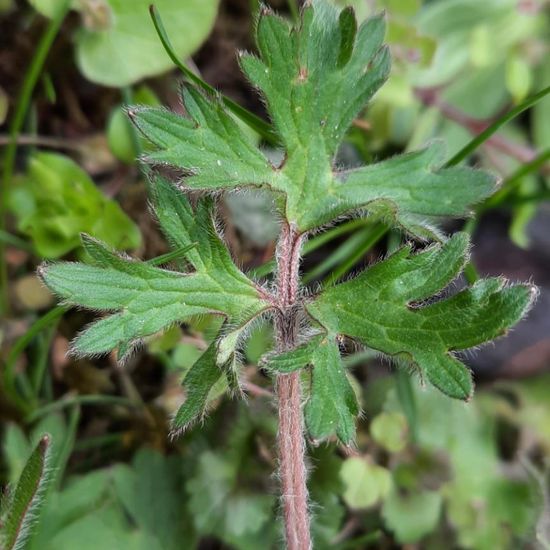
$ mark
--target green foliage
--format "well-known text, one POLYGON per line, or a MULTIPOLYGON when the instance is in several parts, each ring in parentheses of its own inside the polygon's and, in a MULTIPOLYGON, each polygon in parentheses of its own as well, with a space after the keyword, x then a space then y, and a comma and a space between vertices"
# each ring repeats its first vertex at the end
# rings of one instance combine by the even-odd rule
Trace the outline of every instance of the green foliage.
POLYGON ((73 263, 60 263, 41 267, 41 275, 49 288, 69 304, 77 304, 100 310, 118 312, 91 325, 74 341, 73 348, 76 354, 100 354, 118 348, 119 358, 124 358, 140 340, 192 315, 207 313, 219 313, 228 317, 232 323, 241 326, 267 308, 269 304, 261 298, 259 289, 237 269, 215 229, 212 217, 212 202, 206 198, 199 203, 195 213, 182 193, 159 177, 155 182, 155 211, 164 231, 173 244, 185 248, 196 241, 197 247, 187 250, 185 257, 195 269, 194 273, 185 274, 156 267, 117 255, 99 242, 84 236, 83 246, 96 265, 73 263))
POLYGON ((48 505, 40 521, 31 550, 70 550, 76 546, 85 550, 91 550, 98 547, 143 550, 177 549, 184 545, 194 546, 195 536, 192 527, 186 519, 187 514, 180 461, 175 457, 166 457, 147 448, 136 453, 131 464, 117 464, 108 469, 100 469, 83 476, 70 476, 62 491, 53 492, 49 497, 48 505))
MULTIPOLYGON (((268 355, 265 361, 272 372, 281 373, 311 366, 311 383, 304 414, 311 437, 321 440, 335 434, 346 444, 353 440, 355 419, 360 407, 342 364, 338 340, 346 336, 418 369, 431 383, 453 398, 469 399, 473 390, 470 372, 452 353, 474 347, 503 334, 526 313, 535 292, 529 285, 506 286, 504 279, 485 279, 449 298, 433 299, 458 276, 467 259, 468 237, 460 233, 447 241, 435 225, 436 218, 467 215, 471 205, 489 196, 495 189, 495 178, 485 172, 446 164, 442 144, 435 142, 420 150, 347 171, 335 170, 335 157, 351 123, 390 74, 389 52, 383 44, 385 25, 383 16, 371 17, 358 26, 352 9, 339 10, 324 0, 317 0, 303 10, 301 21, 294 27, 263 7, 255 30, 260 58, 244 53, 239 58, 245 73, 262 94, 285 155, 282 165, 275 166, 230 116, 221 97, 208 95, 188 84, 182 91, 186 117, 162 109, 137 107, 129 109, 129 117, 153 146, 144 159, 152 165, 168 165, 183 172, 182 188, 195 191, 231 191, 245 187, 262 187, 275 193, 278 212, 298 234, 316 230, 341 216, 364 210, 421 240, 435 239, 443 242, 413 254, 410 244, 346 283, 331 286, 298 304, 306 313, 315 337, 281 355, 268 355)), ((182 249, 192 269, 185 275, 119 256, 87 237, 84 246, 97 265, 61 264, 43 267, 42 274, 49 287, 68 303, 116 313, 95 323, 77 338, 73 348, 80 354, 104 353, 118 346, 121 358, 141 339, 198 313, 218 313, 228 319, 219 337, 186 374, 187 401, 176 417, 176 429, 183 428, 203 415, 215 386, 225 373, 229 389, 238 388, 238 349, 252 319, 279 306, 277 299, 238 271, 213 224, 212 201, 201 197, 194 210, 181 192, 161 177, 152 177, 151 188, 156 215, 172 246, 182 249)))
POLYGON ((375 417, 372 421, 370 428, 370 432, 374 440, 389 452, 398 452, 404 448, 407 442, 407 422, 405 417, 399 413, 391 413, 383 412, 375 417))
POLYGON ((468 240, 466 234, 456 234, 443 245, 435 245, 413 255, 410 246, 405 246, 385 260, 374 265, 352 280, 327 289, 307 305, 308 312, 329 332, 355 338, 372 348, 412 363, 432 384, 451 397, 469 400, 473 388, 470 374, 467 369, 451 352, 470 348, 501 335, 524 315, 534 298, 534 289, 528 285, 505 286, 505 281, 498 279, 483 280, 451 297, 428 303, 424 302, 440 291, 458 275, 466 259, 468 240))
POLYGON ((117 202, 104 196, 85 171, 69 158, 60 154, 39 152, 33 155, 29 160, 28 171, 22 182, 14 188, 10 195, 10 206, 17 218, 17 225, 19 230, 30 237, 38 254, 46 258, 57 258, 80 246, 80 232, 87 232, 115 247, 122 249, 136 248, 140 244, 141 236, 137 227, 122 210, 117 202))
MULTIPOLYGON (((546 193, 550 99, 535 92, 550 84, 550 63, 547 55, 548 17, 540 2, 453 0, 337 0, 308 2, 303 22, 294 25, 261 7, 257 25, 258 55, 241 54, 243 68, 264 99, 272 124, 265 122, 214 90, 185 66, 183 58, 205 38, 212 26, 218 0, 156 1, 174 45, 166 57, 152 31, 145 2, 117 0, 28 0, 42 15, 59 18, 69 4, 75 12, 63 27, 61 47, 52 49, 42 83, 49 103, 55 103, 54 83, 79 16, 82 23, 72 37, 82 72, 95 82, 121 86, 178 65, 192 85, 184 88, 185 117, 169 113, 144 89, 126 89, 105 130, 111 152, 127 165, 140 156, 178 176, 177 186, 152 175, 149 191, 173 251, 143 263, 110 250, 138 248, 140 233, 115 203, 98 192, 89 177, 60 155, 30 153, 29 169, 20 182, 12 176, 14 161, 26 157, 22 144, 48 136, 58 126, 43 122, 43 88, 23 85, 7 151, 4 189, 14 180, 10 207, 29 244, 1 230, 0 240, 51 259, 72 251, 88 264, 60 264, 44 267, 52 287, 66 303, 100 311, 101 320, 74 342, 80 356, 117 348, 122 359, 142 340, 152 356, 120 382, 125 392, 134 381, 145 404, 115 395, 74 395, 91 370, 107 379, 105 363, 80 360, 76 385, 73 359, 59 365, 58 350, 84 314, 71 312, 63 319, 59 336, 52 325, 69 309, 62 305, 30 324, 8 353, 0 395, 17 403, 25 430, 10 421, 2 432, 2 472, 14 487, 24 479, 43 433, 51 434, 47 499, 34 508, 33 536, 16 544, 30 550, 155 550, 212 545, 248 550, 279 547, 282 536, 275 518, 281 515, 269 475, 276 462, 272 398, 264 386, 269 381, 252 367, 259 361, 272 376, 301 370, 305 424, 315 448, 308 448, 313 547, 344 549, 405 545, 483 550, 520 548, 545 541, 549 514, 548 481, 535 488, 529 477, 550 449, 549 380, 544 377, 482 386, 467 406, 411 379, 411 370, 454 397, 469 399, 473 387, 460 352, 506 332, 527 310, 534 288, 491 279, 469 287, 457 277, 468 257, 466 236, 447 237, 438 227, 442 217, 466 217, 477 204, 477 216, 498 205, 511 210, 509 236, 518 246, 529 247, 527 226, 540 205, 533 198, 546 193), (275 355, 272 322, 278 306, 273 284, 258 285, 236 268, 217 229, 216 202, 206 196, 223 194, 232 224, 245 238, 243 261, 256 261, 276 236, 278 220, 288 221, 305 236, 304 255, 331 241, 328 256, 309 255, 295 307, 300 324, 296 348, 275 355), (335 283, 381 248, 389 230, 388 250, 406 234, 416 240, 342 284, 335 283), (395 376, 373 377, 370 369, 351 371, 381 352, 402 367, 395 376), (474 125, 492 122, 490 133, 525 109, 530 117, 512 122, 491 140, 474 125), (201 430, 190 431, 182 442, 163 441, 167 416, 176 435, 201 420, 201 430), (486 201, 497 185, 495 176, 464 166, 475 151, 474 166, 494 169, 505 179, 501 191, 486 201), (241 376, 248 406, 219 399, 227 391, 236 394, 241 376), (79 441, 66 478, 63 474, 78 426, 79 441), (234 114, 258 133, 264 144, 235 121, 234 114), (539 156, 527 164, 511 157, 515 147, 524 157, 539 156), (140 104, 129 112, 140 133, 126 118, 126 103, 140 104), (357 218, 321 231, 345 215, 357 218), (450 118, 470 116, 473 128, 450 118), (354 433, 360 405, 368 408, 354 433), (79 231, 92 234, 84 239, 86 254, 80 247, 79 231), (359 343, 369 348, 345 357, 359 343), (335 439, 358 448, 343 451, 335 439), (55 335, 50 370, 48 348, 55 335), (184 390, 172 386, 181 377, 184 390), (241 350, 247 367, 240 371, 241 350), (180 190, 193 192, 186 201, 180 190), (422 248, 431 239, 440 244, 422 248)), ((98 86, 82 91, 78 79, 68 80, 94 128, 118 95, 98 86)), ((37 45, 27 76, 36 82, 58 26, 51 24, 46 42, 37 45)), ((0 0, 0 8, 26 29, 29 7, 0 0)), ((6 493, 0 512, 0 540, 14 494, 6 493)), ((8 255, 10 273, 18 277, 29 267, 8 255)), ((14 101, 0 89, 0 123, 14 101)), ((9 345, 22 320, 0 334, 9 345)), ((170 88, 164 80, 152 83, 162 94, 170 88)), ((152 13, 159 34, 165 31, 153 6, 152 13)), ((270 275, 274 260, 254 272, 270 275)), ((223 13, 220 31, 235 24, 223 13)), ((56 118, 74 111, 57 105, 56 118)), ((205 75, 219 62, 206 60, 205 75)), ((102 153, 87 145, 78 153, 102 153)))
MULTIPOLYGON (((174 63, 188 80, 200 88, 208 93, 216 95, 217 93, 214 87, 207 83, 184 63, 183 63, 174 49, 165 28, 158 10, 154 4, 149 6, 149 9, 152 21, 159 38, 167 54, 174 63)), ((278 142, 277 138, 270 126, 266 121, 246 109, 225 95, 219 95, 220 99, 229 110, 252 130, 268 142, 274 144, 278 142)))
POLYGON ((186 85, 182 90, 183 101, 190 118, 185 118, 162 109, 146 108, 131 109, 128 114, 139 130, 159 149, 146 155, 146 162, 168 164, 182 169, 191 174, 185 180, 185 187, 192 189, 208 189, 229 188, 247 185, 261 185, 272 180, 276 174, 273 168, 262 153, 225 110, 220 101, 210 102, 198 89, 186 85))
POLYGON ((308 429, 312 437, 316 439, 322 439, 335 432, 344 443, 348 443, 354 439, 355 433, 355 418, 359 412, 357 399, 344 370, 337 342, 334 337, 317 337, 310 342, 289 352, 269 357, 265 359, 270 369, 278 374, 285 374, 309 365, 313 367, 312 374, 311 395, 305 407, 305 416, 308 429))
POLYGON ((190 119, 156 109, 137 109, 130 112, 133 121, 158 149, 145 158, 150 163, 166 163, 191 173, 184 184, 191 189, 230 189, 245 186, 265 186, 285 196, 284 215, 302 231, 322 225, 343 214, 364 208, 388 217, 419 237, 432 237, 437 234, 426 216, 466 215, 469 206, 489 195, 494 189, 494 177, 465 168, 440 169, 444 159, 443 148, 437 143, 422 151, 355 170, 339 172, 333 170, 334 156, 352 120, 384 81, 389 71, 388 50, 382 46, 384 20, 380 17, 371 18, 357 29, 352 10, 340 12, 322 1, 304 10, 302 27, 293 30, 283 19, 264 11, 258 23, 257 39, 262 61, 250 55, 240 56, 243 70, 264 95, 272 120, 285 148, 286 156, 282 167, 273 167, 230 119, 219 100, 207 98, 192 88, 184 89, 183 100, 190 119))
POLYGON ((376 464, 373 464, 359 457, 352 457, 343 462, 340 474, 344 487, 342 495, 347 505, 353 509, 359 509, 371 507, 380 500, 386 497, 390 490, 392 485, 391 475, 387 469, 376 464))
MULTIPOLYGON (((146 144, 143 138, 136 137, 136 134, 127 116, 123 105, 122 104, 115 107, 111 112, 106 130, 109 147, 114 156, 118 159, 127 164, 133 164, 146 144)), ((149 87, 142 85, 132 95, 131 101, 146 105, 156 106, 160 104, 158 97, 149 87)))
MULTIPOLYGON (((147 0, 134 0, 130 6, 125 0, 104 0, 100 2, 81 2, 84 25, 76 36, 76 54, 77 62, 83 74, 94 82, 108 86, 121 86, 128 85, 147 77, 154 76, 170 69, 173 64, 166 54, 150 21, 148 8, 151 3, 147 0)), ((167 30, 173 38, 173 45, 179 57, 186 58, 196 50, 208 35, 213 25, 218 6, 218 0, 187 0, 184 5, 176 0, 156 0, 155 5, 165 15, 167 30)))
POLYGON ((195 462, 195 466, 186 484, 187 499, 194 526, 200 534, 217 536, 226 543, 240 550, 252 550, 259 547, 272 547, 280 536, 277 525, 272 522, 276 498, 263 486, 266 473, 260 462, 250 455, 250 450, 262 433, 274 433, 274 427, 265 415, 254 415, 246 408, 240 405, 231 427, 223 429, 223 446, 216 450, 206 448, 195 462))
POLYGON ((177 413, 173 420, 173 426, 175 430, 183 430, 192 422, 204 416, 208 403, 211 398, 212 392, 216 384, 222 377, 223 373, 216 363, 216 353, 217 347, 214 341, 209 347, 197 360, 190 369, 184 378, 183 384, 187 391, 186 400, 177 413))
POLYGON ((382 515, 386 524, 395 534, 397 540, 401 543, 409 543, 418 541, 427 534, 433 532, 439 522, 442 506, 442 497, 438 492, 426 491, 410 494, 400 494, 394 489, 385 501, 382 511, 382 515))
POLYGON ((3 496, 0 514, 0 522, 2 529, 0 536, 1 547, 6 550, 24 550, 27 546, 31 533, 32 525, 38 518, 44 502, 45 493, 50 479, 49 464, 49 454, 50 436, 44 435, 26 462, 19 479, 14 489, 3 496))
POLYGON ((117 465, 112 472, 115 490, 125 509, 139 529, 155 540, 156 544, 159 548, 176 550, 185 544, 191 544, 190 530, 185 517, 181 512, 185 499, 182 488, 182 477, 178 457, 163 457, 160 453, 145 449, 135 455, 132 465, 117 465), (152 507, 152 502, 161 504, 152 507))
MULTIPOLYGON (((147 77, 155 76, 170 69, 173 64, 158 39, 149 17, 149 0, 134 0, 130 6, 125 0, 72 0, 70 7, 79 12, 82 20, 82 26, 76 34, 76 59, 82 73, 91 81, 106 86, 119 87, 132 84, 147 77)), ((183 6, 176 0, 157 0, 154 5, 166 16, 167 30, 173 38, 173 47, 178 56, 185 59, 197 50, 207 37, 213 26, 218 9, 219 0, 187 0, 183 6)), ((44 16, 53 18, 63 3, 59 0, 28 0, 44 16)))
MULTIPOLYGON (((63 0, 29 0, 29 3, 40 13, 45 16, 50 18, 54 18, 63 4, 63 0)), ((77 8, 77 0, 71 0, 71 8, 77 8)))
MULTIPOLYGON (((498 452, 495 419, 501 415, 514 421, 521 433, 548 449, 547 406, 548 376, 518 384, 507 382, 498 393, 482 390, 470 405, 448 399, 432 389, 411 385, 420 416, 418 444, 399 453, 392 453, 385 469, 362 457, 342 460, 333 445, 324 445, 312 450, 312 472, 309 482, 313 503, 315 548, 363 548, 354 538, 336 546, 334 540, 345 524, 346 511, 343 502, 368 526, 374 517, 400 541, 423 544, 423 538, 444 531, 447 545, 459 545, 468 549, 515 548, 528 538, 537 516, 537 490, 523 479, 509 479, 498 452), (516 396, 508 401, 506 391, 516 396), (370 503, 364 514, 363 502, 370 503)), ((259 460, 253 444, 275 428, 258 430, 255 425, 272 421, 265 407, 249 413, 248 406, 238 403, 237 411, 222 409, 205 426, 207 432, 191 431, 179 452, 168 456, 144 448, 136 453, 130 464, 118 464, 66 479, 62 491, 51 491, 39 519, 30 550, 71 550, 76 546, 85 550, 101 547, 159 550, 163 548, 195 547, 199 535, 215 536, 239 550, 274 546, 281 537, 272 520, 277 501, 262 494, 269 467, 259 460), (227 425, 228 412, 233 419, 236 411, 237 422, 227 425)), ((4 438, 4 457, 10 440, 21 439, 21 443, 11 445, 10 456, 26 456, 33 449, 13 427, 4 438), (14 447, 25 447, 20 453, 14 447)), ((401 406, 393 388, 384 400, 382 415, 400 415, 401 406)), ((373 456, 384 456, 382 448, 372 444, 373 456)), ((372 389, 383 396, 379 385, 372 389)))
MULTIPOLYGON (((509 415, 502 405, 503 397, 487 392, 480 392, 477 400, 467 406, 459 401, 451 401, 432 388, 413 383, 411 388, 418 408, 418 431, 414 458, 405 454, 391 456, 394 461, 392 466, 393 488, 382 504, 381 513, 386 525, 402 543, 418 542, 429 533, 436 532, 444 510, 445 516, 456 534, 456 546, 480 550, 495 548, 515 548, 532 527, 536 517, 536 489, 524 479, 517 479, 504 474, 501 468, 502 463, 499 453, 495 414, 509 415)), ((531 432, 532 412, 527 404, 521 404, 514 419, 520 429, 531 432)), ((401 406, 393 388, 388 394, 384 406, 384 414, 400 412, 401 406)), ((541 378, 535 383, 542 393, 547 388, 547 381, 541 378)), ((544 434, 537 434, 537 441, 544 443, 544 434)), ((524 390, 520 386, 518 396, 524 390)))
POLYGON ((200 458, 197 472, 187 485, 187 489, 190 498, 189 505, 193 513, 196 527, 199 532, 215 534, 219 534, 228 541, 243 541, 238 546, 253 548, 255 546, 246 543, 247 539, 258 541, 262 538, 255 538, 266 526, 271 517, 274 500, 273 496, 257 494, 237 489, 238 463, 226 458, 221 454, 205 453, 200 458))

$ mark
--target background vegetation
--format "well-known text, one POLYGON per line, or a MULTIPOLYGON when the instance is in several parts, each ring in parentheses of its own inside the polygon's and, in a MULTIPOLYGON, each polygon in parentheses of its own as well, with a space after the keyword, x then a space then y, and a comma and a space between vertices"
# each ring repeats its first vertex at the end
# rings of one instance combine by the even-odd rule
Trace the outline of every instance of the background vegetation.
MULTIPOLYGON (((221 386, 209 419, 176 441, 167 438, 169 419, 185 397, 179 383, 216 332, 217 320, 203 316, 152 339, 121 369, 113 357, 80 361, 67 356, 69 342, 94 316, 57 306, 35 276, 35 267, 45 259, 84 259, 78 235, 84 231, 145 260, 167 252, 147 206, 146 189, 136 158, 148 145, 131 130, 123 111, 124 104, 163 104, 180 111, 177 73, 151 25, 147 0, 42 0, 20 1, 0 0, 0 129, 1 161, 0 251, 2 375, 0 384, 1 484, 16 483, 35 445, 48 446, 50 478, 35 528, 25 547, 43 550, 221 548, 255 549, 280 546, 279 509, 274 478, 276 419, 269 381, 255 365, 273 337, 267 327, 258 326, 244 351, 246 402, 228 398, 221 386)), ((329 443, 311 449, 311 490, 316 548, 389 548, 393 547, 499 549, 550 547, 550 342, 549 338, 550 234, 550 97, 538 92, 550 85, 550 4, 543 0, 359 0, 338 5, 354 4, 360 19, 385 8, 393 63, 391 78, 349 133, 339 156, 342 166, 383 159, 441 137, 446 142, 449 159, 504 113, 522 111, 473 152, 468 161, 498 173, 503 181, 500 192, 479 207, 474 218, 445 228, 470 231, 476 244, 468 278, 480 273, 534 281, 542 291, 531 315, 508 338, 465 359, 473 368, 478 392, 468 405, 451 401, 364 350, 350 349, 346 361, 365 414, 359 425, 356 450, 329 443)), ((253 48, 252 33, 258 3, 253 0, 156 0, 175 53, 209 84, 262 117, 262 104, 238 71, 234 51, 253 48)), ((345 277, 397 247, 404 237, 366 220, 347 220, 308 241, 303 269, 305 281, 316 284, 345 277)), ((268 277, 277 228, 269 197, 260 193, 224 197, 224 235, 240 264, 268 277)), ((290 18, 297 17, 298 2, 278 0, 269 3, 290 18)))

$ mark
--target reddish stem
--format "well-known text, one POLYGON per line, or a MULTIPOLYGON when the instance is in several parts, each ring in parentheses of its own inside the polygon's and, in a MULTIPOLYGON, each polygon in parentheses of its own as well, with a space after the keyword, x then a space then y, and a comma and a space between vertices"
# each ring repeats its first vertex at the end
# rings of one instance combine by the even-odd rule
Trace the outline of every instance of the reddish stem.
MULTIPOLYGON (((299 371, 291 374, 278 376, 276 385, 278 400, 279 421, 278 440, 281 484, 286 541, 288 550, 310 550, 311 546, 309 509, 308 508, 307 473, 305 463, 305 445, 301 404, 301 392, 299 371)), ((298 291, 298 274, 302 236, 285 222, 282 229, 277 249, 277 299, 279 311, 276 319, 277 349, 281 352, 292 348, 296 343, 297 321, 295 305, 298 291)))

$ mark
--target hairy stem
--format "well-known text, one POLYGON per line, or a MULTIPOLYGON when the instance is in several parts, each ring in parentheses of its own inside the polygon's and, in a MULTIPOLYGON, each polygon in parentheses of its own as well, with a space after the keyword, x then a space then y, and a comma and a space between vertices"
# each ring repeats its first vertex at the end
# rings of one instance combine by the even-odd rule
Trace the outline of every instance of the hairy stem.
MULTIPOLYGON (((311 549, 310 524, 308 506, 307 475, 305 463, 305 443, 303 429, 303 419, 301 407, 301 392, 299 371, 286 375, 279 375, 277 379, 277 388, 279 419, 278 440, 281 484, 286 541, 288 550, 307 550, 311 549)), ((285 223, 282 229, 277 251, 277 297, 279 312, 276 321, 277 347, 278 351, 284 351, 292 348, 296 344, 297 321, 295 305, 298 291, 298 275, 302 237, 292 228, 285 223)))

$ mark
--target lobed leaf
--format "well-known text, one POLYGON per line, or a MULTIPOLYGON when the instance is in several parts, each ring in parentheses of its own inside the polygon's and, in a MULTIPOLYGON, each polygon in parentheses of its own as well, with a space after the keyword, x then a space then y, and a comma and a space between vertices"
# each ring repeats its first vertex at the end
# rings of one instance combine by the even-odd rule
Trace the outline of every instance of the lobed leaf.
POLYGON ((432 144, 423 150, 353 170, 340 172, 334 169, 334 157, 351 123, 388 76, 390 68, 389 50, 383 44, 386 24, 382 15, 372 17, 358 26, 352 8, 340 10, 325 0, 315 0, 302 11, 301 22, 295 26, 264 8, 259 17, 256 32, 259 57, 244 52, 240 57, 241 68, 264 97, 274 127, 284 148, 285 158, 279 167, 272 166, 261 152, 243 133, 227 112, 219 97, 209 98, 191 86, 184 88, 183 99, 188 115, 184 117, 159 109, 137 108, 129 111, 132 120, 157 148, 144 159, 151 163, 165 163, 184 170, 184 185, 192 189, 211 190, 230 190, 246 186, 266 187, 282 196, 278 204, 287 220, 303 233, 328 223, 340 216, 364 209, 383 217, 421 239, 441 238, 432 220, 444 216, 467 216, 471 205, 484 199, 494 191, 495 179, 486 173, 463 167, 444 167, 445 152, 440 143, 432 144))
POLYGON ((430 247, 414 255, 410 246, 405 246, 387 259, 376 264, 351 281, 327 289, 306 306, 309 313, 330 333, 345 335, 358 340, 372 348, 397 358, 403 358, 415 364, 432 384, 451 397, 468 400, 473 390, 470 371, 451 353, 476 346, 502 335, 524 315, 536 295, 534 287, 522 284, 507 286, 504 279, 492 279, 482 280, 450 297, 428 304, 422 302, 451 282, 460 272, 465 262, 468 245, 468 235, 458 233, 444 244, 430 247))
POLYGON ((269 369, 280 374, 285 374, 307 366, 312 366, 312 380, 309 398, 305 406, 305 418, 307 427, 310 434, 314 439, 323 439, 335 433, 344 444, 349 444, 355 437, 355 419, 359 412, 357 399, 345 372, 336 339, 331 336, 318 336, 307 343, 290 351, 269 357, 265 359, 269 369))
POLYGON ((281 137, 289 155, 301 155, 313 144, 314 136, 321 135, 328 158, 333 156, 353 119, 388 76, 390 65, 388 49, 382 46, 385 30, 384 16, 370 18, 357 29, 354 14, 349 8, 341 12, 326 1, 318 1, 303 10, 300 26, 294 29, 282 18, 264 9, 259 19, 256 32, 260 59, 244 53, 240 59, 242 68, 250 80, 264 95, 274 125, 281 137))
POLYGON ((156 151, 147 154, 144 160, 152 164, 167 164, 184 170, 188 175, 185 179, 185 187, 197 189, 229 189, 246 185, 269 185, 275 177, 274 169, 267 159, 226 111, 219 98, 208 99, 197 89, 189 85, 183 88, 183 101, 188 117, 183 117, 164 109, 154 108, 133 108, 128 111, 130 118, 141 132, 157 147, 156 151))
POLYGON ((437 141, 422 150, 398 156, 378 163, 337 174, 337 183, 334 190, 337 199, 331 199, 328 207, 329 219, 353 209, 363 207, 374 212, 381 208, 386 210, 392 220, 415 235, 423 236, 423 227, 427 237, 434 235, 425 220, 433 217, 454 216, 466 216, 470 214, 470 207, 491 195, 496 189, 496 178, 489 173, 466 167, 457 167, 443 168, 446 157, 444 143, 437 141))
POLYGON ((220 313, 239 326, 269 307, 256 285, 235 266, 228 251, 215 230, 211 211, 212 205, 209 199, 201 201, 194 214, 185 196, 158 178, 154 196, 159 219, 165 231, 174 243, 182 247, 196 271, 186 274, 159 268, 146 263, 118 255, 99 242, 84 236, 83 245, 96 265, 67 262, 41 266, 40 273, 47 286, 68 304, 115 313, 110 316, 95 322, 75 339, 73 350, 79 354, 101 354, 119 347, 119 358, 123 356, 142 339, 190 316, 202 313, 220 313), (195 247, 189 248, 191 242, 197 243, 195 247))

